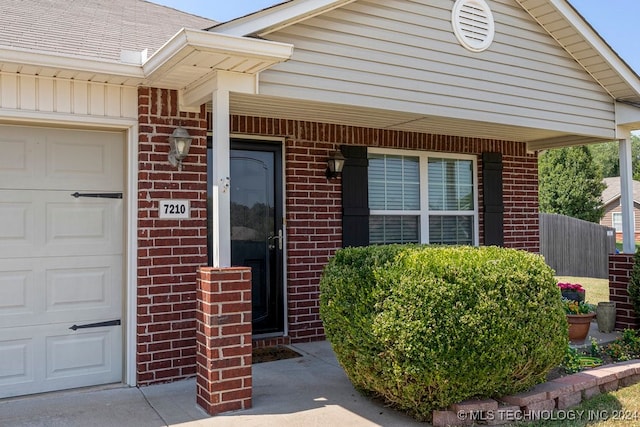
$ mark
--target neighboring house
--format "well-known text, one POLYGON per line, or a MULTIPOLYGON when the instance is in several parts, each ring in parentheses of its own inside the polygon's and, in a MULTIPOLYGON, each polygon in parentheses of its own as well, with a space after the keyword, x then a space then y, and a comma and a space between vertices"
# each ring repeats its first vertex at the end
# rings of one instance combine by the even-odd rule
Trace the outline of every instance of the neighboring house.
MULTIPOLYGON (((604 215, 599 224, 611 227, 616 228, 616 241, 622 241, 622 220, 621 197, 621 186, 620 177, 611 177, 603 179, 606 186, 601 196, 604 208, 604 215)), ((640 241, 640 236, 637 231, 640 231, 640 182, 633 179, 633 187, 632 191, 633 195, 634 217, 633 221, 634 227, 633 231, 636 242, 640 241)))
POLYGON ((196 373, 196 270, 209 262, 222 269, 238 264, 253 268, 253 338, 275 344, 323 339, 324 333, 319 314, 319 278, 328 259, 341 246, 399 242, 494 244, 535 252, 539 250, 537 150, 630 138, 629 131, 640 128, 640 80, 565 0, 366 0, 294 0, 221 24, 138 0, 8 0, 0 4, 0 361, 0 398, 112 382, 140 385, 189 377, 196 373), (180 125, 194 138, 180 168, 168 162, 169 138, 180 125), (326 178, 327 159, 339 150, 347 159, 342 177, 326 178))

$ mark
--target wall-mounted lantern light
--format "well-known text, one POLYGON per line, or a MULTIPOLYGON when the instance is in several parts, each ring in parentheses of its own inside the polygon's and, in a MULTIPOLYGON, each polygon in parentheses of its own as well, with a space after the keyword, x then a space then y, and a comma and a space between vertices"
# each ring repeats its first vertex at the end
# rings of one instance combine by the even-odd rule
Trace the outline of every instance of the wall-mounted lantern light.
POLYGON ((337 177, 341 175, 342 173, 345 162, 345 158, 340 151, 333 151, 330 155, 327 161, 326 177, 329 179, 337 177))
POLYGON ((168 159, 172 166, 177 167, 181 172, 182 168, 182 160, 188 155, 192 138, 184 127, 178 126, 169 138, 170 148, 168 159))

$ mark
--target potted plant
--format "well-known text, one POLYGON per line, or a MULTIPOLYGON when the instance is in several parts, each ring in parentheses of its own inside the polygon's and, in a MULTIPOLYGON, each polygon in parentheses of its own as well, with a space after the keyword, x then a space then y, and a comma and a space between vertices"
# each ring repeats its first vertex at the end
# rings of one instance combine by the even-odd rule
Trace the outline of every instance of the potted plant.
POLYGON ((589 332, 590 324, 596 314, 596 309, 595 305, 580 301, 571 300, 563 297, 562 301, 569 326, 569 337, 570 341, 575 342, 583 341, 589 332))
POLYGON ((558 283, 558 287, 560 288, 563 299, 564 298, 575 301, 585 301, 585 289, 580 284, 564 283, 558 283))

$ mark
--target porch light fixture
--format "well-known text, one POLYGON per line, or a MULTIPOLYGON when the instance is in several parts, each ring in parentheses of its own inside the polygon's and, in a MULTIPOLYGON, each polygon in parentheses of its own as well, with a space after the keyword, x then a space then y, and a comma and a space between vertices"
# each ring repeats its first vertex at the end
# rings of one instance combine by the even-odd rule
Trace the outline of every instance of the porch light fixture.
POLYGON ((168 155, 168 159, 171 165, 178 168, 180 172, 182 169, 182 160, 188 155, 192 138, 187 131, 182 126, 178 126, 169 138, 170 150, 168 155))
POLYGON ((333 151, 330 155, 327 161, 327 165, 326 174, 327 179, 331 179, 336 177, 341 176, 345 162, 345 158, 340 151, 333 151))

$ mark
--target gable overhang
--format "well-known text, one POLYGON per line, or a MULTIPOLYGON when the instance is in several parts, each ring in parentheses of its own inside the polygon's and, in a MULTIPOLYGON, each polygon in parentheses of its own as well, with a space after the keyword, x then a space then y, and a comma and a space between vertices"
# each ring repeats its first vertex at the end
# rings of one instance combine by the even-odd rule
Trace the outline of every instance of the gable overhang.
MULTIPOLYGON (((603 206, 605 210, 610 209, 612 205, 614 205, 619 206, 620 204, 621 194, 617 194, 617 195, 610 199, 606 201, 603 201, 603 206)), ((640 207, 640 200, 633 200, 634 206, 635 208, 640 207)))
POLYGON ((253 36, 264 37, 270 33, 340 7, 354 2, 356 0, 291 0, 240 18, 216 25, 208 30, 220 33, 239 36, 253 36))
POLYGON ((640 78, 587 22, 567 0, 516 0, 547 33, 556 40, 611 96, 615 101, 635 102, 640 103, 640 78))
POLYGON ((201 30, 182 29, 146 61, 142 67, 148 85, 181 91, 181 109, 198 108, 211 99, 211 83, 219 71, 254 77, 253 88, 247 88, 242 91, 257 92, 258 81, 256 77, 260 72, 289 59, 293 52, 293 45, 245 37, 214 33, 201 30))

